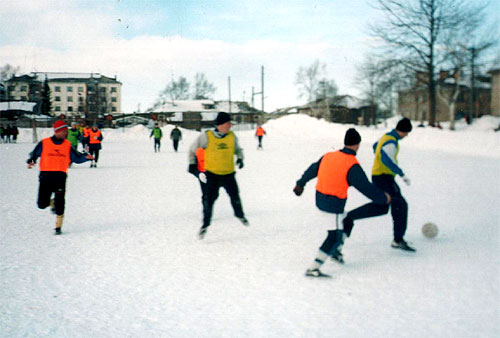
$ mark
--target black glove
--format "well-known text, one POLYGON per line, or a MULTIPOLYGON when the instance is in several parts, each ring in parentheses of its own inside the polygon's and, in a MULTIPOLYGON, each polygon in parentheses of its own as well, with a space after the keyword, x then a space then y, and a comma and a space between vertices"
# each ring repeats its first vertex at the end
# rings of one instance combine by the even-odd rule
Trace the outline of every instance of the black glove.
POLYGON ((238 159, 236 163, 238 164, 238 168, 241 169, 244 167, 244 164, 242 159, 238 159))
POLYGON ((34 160, 30 158, 31 159, 29 159, 25 162, 28 164, 35 163, 35 161, 34 160))
POLYGON ((298 196, 299 196, 303 193, 304 189, 304 187, 300 186, 297 184, 293 190, 294 193, 298 196))
POLYGON ((198 168, 197 170, 197 165, 195 164, 190 164, 188 170, 188 172, 192 174, 196 177, 198 177, 199 173, 198 168))

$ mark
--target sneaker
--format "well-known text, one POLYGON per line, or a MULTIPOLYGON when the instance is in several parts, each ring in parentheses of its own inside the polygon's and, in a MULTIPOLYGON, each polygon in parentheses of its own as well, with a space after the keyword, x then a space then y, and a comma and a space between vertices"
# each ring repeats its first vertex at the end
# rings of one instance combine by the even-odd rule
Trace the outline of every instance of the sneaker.
POLYGON ((331 256, 332 260, 333 260, 341 264, 344 264, 345 262, 343 258, 343 255, 341 251, 339 250, 335 250, 333 254, 331 256))
POLYGON ((61 228, 57 228, 53 229, 55 230, 55 235, 61 235, 62 233, 61 228))
POLYGON ((206 234, 207 230, 207 229, 202 227, 200 230, 199 234, 199 238, 202 239, 203 239, 206 234))
POLYGON ((307 269, 305 276, 310 277, 317 277, 330 278, 331 276, 327 274, 322 273, 319 269, 307 269))
POLYGON ((406 241, 402 239, 403 240, 397 241, 394 240, 391 244, 391 247, 397 249, 401 249, 405 251, 414 252, 417 250, 408 245, 406 241))
POLYGON ((242 225, 249 226, 249 224, 248 220, 244 217, 236 217, 244 224, 242 225))

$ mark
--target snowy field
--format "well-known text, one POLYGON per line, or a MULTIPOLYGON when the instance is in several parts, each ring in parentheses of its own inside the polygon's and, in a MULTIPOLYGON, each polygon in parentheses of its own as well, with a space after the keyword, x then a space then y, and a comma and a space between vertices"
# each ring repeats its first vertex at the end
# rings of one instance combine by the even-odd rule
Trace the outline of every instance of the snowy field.
MULTIPOLYGON (((416 128, 401 144, 399 163, 413 182, 409 187, 399 181, 410 208, 407 238, 418 250, 415 255, 390 248, 392 227, 390 215, 358 222, 344 248, 345 266, 329 261, 321 269, 333 279, 309 279, 303 275, 326 235, 326 226, 319 224, 314 199, 315 181, 309 182, 301 198, 292 193, 295 182, 309 165, 327 151, 340 148, 348 125, 331 124, 304 116, 290 116, 265 123, 264 151, 257 151, 253 131, 236 132, 246 155, 245 167, 237 172, 243 206, 251 227, 245 228, 233 215, 227 195, 223 191, 215 205, 213 223, 203 241, 196 236, 201 225, 201 194, 198 182, 187 171, 187 149, 198 133, 185 130, 178 154, 173 151, 169 138, 164 138, 162 153, 154 153, 149 131, 141 126, 123 130, 104 130, 103 149, 98 169, 90 169, 88 163, 71 167, 67 183, 66 210, 62 236, 53 236, 55 216, 36 207, 39 169, 27 170, 25 162, 33 147, 31 129, 21 130, 19 144, 0 144, 0 337, 404 337, 500 337, 500 233, 500 133, 493 132, 500 120, 489 116, 469 126, 459 122, 455 132, 430 128, 416 128), (424 239, 420 229, 426 221, 436 222, 440 231, 437 239, 424 239)), ((386 127, 357 127, 363 138, 358 158, 369 176, 373 159, 371 144, 398 122, 393 118, 386 127)), ((367 202, 366 198, 351 188, 347 211, 367 202)), ((39 138, 52 135, 51 129, 38 129, 39 138)), ((164 135, 169 135, 171 126, 163 127, 164 135)))

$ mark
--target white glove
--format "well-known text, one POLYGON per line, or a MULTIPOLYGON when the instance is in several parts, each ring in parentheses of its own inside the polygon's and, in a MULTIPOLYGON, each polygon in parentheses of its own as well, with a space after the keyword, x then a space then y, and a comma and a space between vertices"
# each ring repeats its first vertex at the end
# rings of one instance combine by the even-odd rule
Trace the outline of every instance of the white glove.
POLYGON ((407 184, 406 185, 410 186, 411 182, 411 180, 405 175, 406 176, 402 176, 403 181, 407 184))
POLYGON ((205 173, 201 172, 198 177, 200 181, 201 182, 205 184, 207 183, 207 178, 205 173))

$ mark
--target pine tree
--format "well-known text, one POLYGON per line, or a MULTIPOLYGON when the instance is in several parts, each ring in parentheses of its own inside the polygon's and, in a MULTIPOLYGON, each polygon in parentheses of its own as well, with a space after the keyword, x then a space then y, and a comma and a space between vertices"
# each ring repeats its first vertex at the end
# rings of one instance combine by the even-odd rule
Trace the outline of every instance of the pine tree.
POLYGON ((41 113, 45 115, 50 115, 51 109, 52 107, 50 97, 51 91, 49 86, 47 77, 46 76, 44 83, 42 92, 41 103, 41 113))

